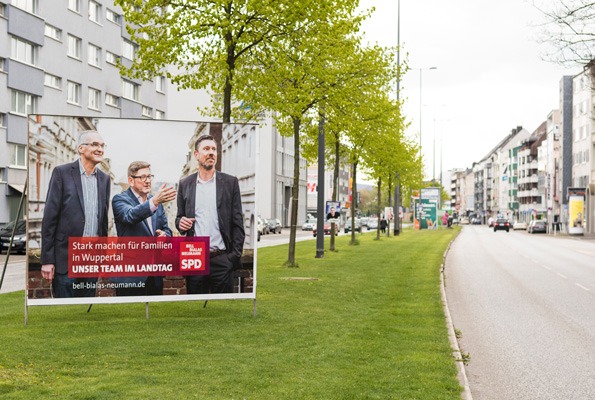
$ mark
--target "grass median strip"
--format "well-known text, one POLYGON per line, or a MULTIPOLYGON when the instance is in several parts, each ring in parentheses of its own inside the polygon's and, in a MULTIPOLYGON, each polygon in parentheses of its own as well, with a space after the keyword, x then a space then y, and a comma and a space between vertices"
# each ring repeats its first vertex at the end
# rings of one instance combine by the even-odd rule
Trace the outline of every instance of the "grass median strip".
POLYGON ((258 249, 257 317, 252 317, 250 301, 211 301, 205 309, 202 302, 152 303, 149 321, 144 319, 144 304, 95 305, 89 314, 84 306, 36 307, 29 309, 29 326, 23 327, 23 292, 0 295, 0 344, 0 398, 23 399, 52 397, 79 399, 146 398, 172 399, 187 398, 214 399, 459 399, 460 392, 441 305, 439 285, 439 269, 445 249, 457 230, 415 231, 406 229, 400 236, 375 241, 372 234, 360 235, 360 245, 350 247, 347 236, 337 236, 337 252, 326 252, 324 258, 315 259, 315 241, 297 242, 297 261, 301 267, 288 269, 282 266, 287 256, 287 245, 258 249))

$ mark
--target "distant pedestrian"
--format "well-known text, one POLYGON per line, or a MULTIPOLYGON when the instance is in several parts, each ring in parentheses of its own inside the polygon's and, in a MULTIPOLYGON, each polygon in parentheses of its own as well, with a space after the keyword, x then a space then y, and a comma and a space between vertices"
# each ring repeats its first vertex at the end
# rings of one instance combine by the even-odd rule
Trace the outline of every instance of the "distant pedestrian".
POLYGON ((447 226, 449 217, 449 215, 447 211, 445 211, 445 212, 441 219, 442 223, 443 226, 447 226))
POLYGON ((383 216, 380 223, 380 228, 382 233, 385 233, 388 223, 387 225, 387 221, 383 216))

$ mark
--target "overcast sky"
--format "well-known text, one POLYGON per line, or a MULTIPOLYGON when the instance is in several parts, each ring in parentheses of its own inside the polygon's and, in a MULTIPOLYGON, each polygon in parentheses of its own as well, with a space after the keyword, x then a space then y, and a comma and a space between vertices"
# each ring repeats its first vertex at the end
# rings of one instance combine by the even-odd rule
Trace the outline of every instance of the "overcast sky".
MULTIPOLYGON (((421 115, 422 145, 427 178, 439 178, 442 153, 442 170, 471 167, 473 162, 481 159, 516 126, 522 126, 532 132, 544 121, 551 110, 558 108, 559 81, 563 75, 573 75, 580 72, 580 68, 568 69, 541 59, 545 49, 538 42, 542 29, 537 26, 544 19, 531 3, 524 0, 422 0, 400 0, 400 36, 402 61, 406 58, 411 69, 401 80, 401 98, 405 100, 404 111, 409 122, 408 135, 419 140, 420 120, 420 73, 419 68, 423 68, 421 87, 422 98, 421 115), (441 136, 444 140, 440 147, 441 136)), ((397 46, 397 0, 361 0, 361 7, 377 9, 363 27, 368 40, 387 46, 397 46)))

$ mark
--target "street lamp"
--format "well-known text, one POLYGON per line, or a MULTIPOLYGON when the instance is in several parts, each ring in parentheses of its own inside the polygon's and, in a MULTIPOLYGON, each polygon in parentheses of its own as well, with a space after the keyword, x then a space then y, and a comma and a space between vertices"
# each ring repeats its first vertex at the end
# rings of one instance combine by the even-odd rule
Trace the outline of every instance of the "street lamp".
MULTIPOLYGON (((394 221, 394 235, 398 236, 400 232, 400 222, 399 213, 401 200, 400 199, 400 176, 397 170, 396 175, 394 194, 394 205, 393 209, 394 221)), ((399 105, 400 95, 400 26, 400 0, 397 0, 397 69, 396 95, 397 105, 399 105)), ((390 236, 390 225, 388 231, 390 236)))

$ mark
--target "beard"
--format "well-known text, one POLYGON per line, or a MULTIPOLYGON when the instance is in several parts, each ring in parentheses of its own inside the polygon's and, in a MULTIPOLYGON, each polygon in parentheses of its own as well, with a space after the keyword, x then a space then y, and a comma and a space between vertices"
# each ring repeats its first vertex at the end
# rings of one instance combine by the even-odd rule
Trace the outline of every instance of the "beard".
POLYGON ((213 158, 208 158, 205 162, 199 163, 200 167, 204 169, 205 170, 209 171, 213 169, 215 165, 215 159, 213 158), (213 163, 211 164, 207 162, 211 160, 213 160, 213 163))

